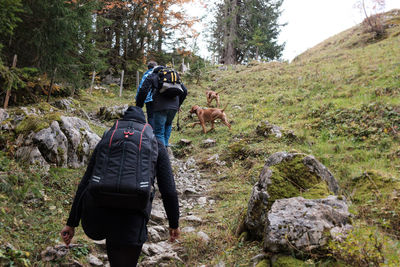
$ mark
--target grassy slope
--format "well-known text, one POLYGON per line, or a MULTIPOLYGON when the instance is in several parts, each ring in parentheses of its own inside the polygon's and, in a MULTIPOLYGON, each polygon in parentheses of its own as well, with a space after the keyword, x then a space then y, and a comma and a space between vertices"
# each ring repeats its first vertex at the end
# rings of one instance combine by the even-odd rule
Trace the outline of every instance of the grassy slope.
MULTIPOLYGON (((195 141, 190 154, 196 156, 216 182, 211 193, 218 199, 214 212, 204 211, 203 215, 209 219, 203 230, 213 236, 212 244, 199 250, 191 239, 187 240, 188 248, 194 247, 188 254, 188 262, 217 263, 220 259, 231 265, 247 264, 250 257, 258 253, 260 244, 239 241, 233 234, 240 215, 246 207, 252 186, 257 179, 266 156, 278 151, 294 150, 312 154, 331 170, 342 186, 345 195, 351 199, 355 186, 351 180, 370 170, 375 170, 383 177, 388 177, 391 182, 399 182, 400 161, 399 154, 400 104, 400 26, 389 28, 387 38, 379 41, 370 41, 371 35, 363 32, 358 26, 331 38, 300 56, 292 63, 278 63, 256 64, 252 66, 238 66, 225 72, 217 71, 210 74, 210 80, 199 86, 191 86, 189 96, 183 108, 188 111, 193 104, 206 105, 204 90, 210 86, 215 90, 227 89, 221 96, 223 104, 230 103, 227 112, 233 127, 231 132, 222 124, 206 136, 202 135, 199 127, 192 129, 188 127, 172 137, 176 143, 181 137, 195 141), (287 130, 293 130, 302 142, 292 142, 286 139, 256 137, 255 128, 264 119, 287 130), (221 168, 210 163, 207 158, 216 153, 228 162, 227 167, 221 168), (198 147, 205 137, 216 139, 218 143, 216 147, 204 150, 198 147)), ((363 229, 362 234, 373 232, 375 236, 390 236, 399 236, 398 201, 389 204, 382 198, 361 214, 359 205, 351 208, 359 215, 355 223, 363 229), (373 213, 374 206, 383 209, 386 205, 395 215, 385 217, 386 211, 373 213), (368 225, 378 225, 383 228, 371 230, 368 225)), ((398 250, 398 243, 385 240, 386 258, 397 254, 390 247, 398 250)), ((377 190, 384 195, 387 188, 377 190)), ((361 241, 357 241, 360 246, 364 245, 361 241)))
MULTIPOLYGON (((281 63, 251 64, 247 66, 237 66, 226 71, 211 70, 206 81, 201 86, 188 85, 190 93, 183 107, 185 113, 181 115, 182 132, 173 132, 172 142, 176 143, 182 138, 193 140, 193 146, 189 149, 175 147, 175 152, 195 157, 204 170, 206 177, 214 181, 210 194, 217 201, 212 210, 198 209, 198 213, 208 222, 199 227, 213 238, 209 245, 202 245, 194 235, 185 235, 182 240, 186 250, 184 258, 187 266, 216 263, 222 260, 229 266, 247 266, 249 259, 259 253, 262 245, 257 242, 245 242, 234 235, 241 214, 245 210, 252 186, 257 180, 266 157, 274 152, 294 150, 314 155, 331 170, 342 186, 345 194, 351 198, 354 187, 352 179, 371 169, 389 177, 399 177, 400 155, 398 128, 392 122, 397 122, 400 103, 400 26, 389 29, 387 38, 378 42, 367 43, 369 36, 356 27, 331 38, 300 56, 291 64, 281 63), (218 90, 228 88, 221 96, 223 104, 229 103, 227 114, 232 123, 232 132, 222 125, 217 125, 216 131, 203 135, 199 126, 193 129, 189 126, 194 121, 186 113, 193 104, 206 105, 204 91, 209 87, 218 90), (299 140, 281 139, 260 137, 255 134, 256 125, 265 120, 295 132, 299 140), (207 158, 218 153, 227 163, 226 167, 217 166, 207 158), (206 149, 200 148, 201 141, 207 138, 217 139, 217 146, 206 149)), ((72 193, 84 170, 53 169, 49 175, 31 174, 0 154, 0 176, 1 180, 0 205, 1 224, 0 231, 0 246, 10 242, 18 249, 30 252, 30 262, 36 262, 42 249, 59 241, 58 232, 68 213, 72 193)), ((129 103, 133 97, 133 92, 126 92, 123 99, 107 94, 82 95, 80 105, 87 110, 97 110, 99 106, 129 103)), ((385 226, 372 212, 361 213, 356 222, 360 229, 366 228, 365 224, 385 226)), ((390 223, 384 228, 368 230, 389 237, 399 235, 390 223)), ((89 244, 80 229, 77 234, 77 242, 89 244)), ((351 209, 360 214, 357 204, 351 209)), ((386 255, 396 255, 386 249, 386 255)), ((97 127, 96 131, 101 134, 103 129, 97 127)), ((82 250, 72 254, 78 257, 82 250)), ((23 254, 12 258, 25 258, 23 254)), ((366 230, 359 235, 365 235, 366 230)))

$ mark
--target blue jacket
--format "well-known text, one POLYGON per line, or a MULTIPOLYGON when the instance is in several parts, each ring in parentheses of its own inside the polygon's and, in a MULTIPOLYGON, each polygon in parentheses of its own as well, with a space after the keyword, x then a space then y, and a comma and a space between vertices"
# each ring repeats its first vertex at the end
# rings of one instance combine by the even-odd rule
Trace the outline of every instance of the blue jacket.
MULTIPOLYGON (((139 85, 135 98, 137 102, 138 95, 145 80, 153 71, 153 69, 149 69, 144 73, 139 85)), ((153 100, 152 95, 152 91, 149 91, 149 92, 146 97, 145 102, 145 103, 152 102, 153 100)))

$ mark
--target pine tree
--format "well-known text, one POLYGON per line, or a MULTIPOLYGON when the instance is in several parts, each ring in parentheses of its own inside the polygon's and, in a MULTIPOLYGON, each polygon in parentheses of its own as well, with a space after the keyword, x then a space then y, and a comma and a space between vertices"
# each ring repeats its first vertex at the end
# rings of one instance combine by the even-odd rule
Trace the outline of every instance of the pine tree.
POLYGON ((283 0, 251 0, 247 1, 231 0, 224 0, 224 2, 217 5, 216 20, 213 26, 213 35, 212 46, 214 50, 220 57, 220 63, 227 64, 235 64, 260 58, 266 60, 271 60, 279 58, 285 45, 278 45, 277 40, 281 26, 278 21, 281 12, 280 10, 283 0))
MULTIPOLYGON (((17 25, 18 22, 22 22, 18 15, 24 10, 21 9, 22 5, 21 4, 21 0, 1 0, 0 3, 0 40, 7 40, 13 33, 14 29, 17 25)), ((2 46, 0 42, 0 51, 2 46)))
POLYGON ((18 54, 18 67, 35 67, 43 72, 51 74, 57 68, 58 76, 69 81, 78 81, 82 78, 83 73, 96 58, 96 52, 94 51, 92 31, 93 17, 92 17, 96 2, 91 0, 78 0, 74 1, 56 0, 21 0, 24 12, 20 14, 21 21, 15 29, 12 38, 8 43, 3 40, 5 54, 7 59, 11 59, 14 54, 18 54))

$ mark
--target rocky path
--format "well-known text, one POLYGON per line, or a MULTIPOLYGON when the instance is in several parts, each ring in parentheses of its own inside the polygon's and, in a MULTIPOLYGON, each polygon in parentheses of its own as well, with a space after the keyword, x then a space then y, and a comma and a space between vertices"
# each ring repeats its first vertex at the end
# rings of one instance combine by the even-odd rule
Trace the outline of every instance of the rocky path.
MULTIPOLYGON (((171 162, 174 170, 176 186, 179 196, 179 201, 181 216, 181 226, 183 221, 187 227, 181 227, 182 234, 193 232, 206 242, 210 238, 204 233, 195 228, 203 222, 202 218, 197 216, 198 208, 202 208, 213 205, 214 200, 207 198, 207 190, 209 189, 210 181, 203 178, 196 164, 195 158, 191 157, 184 161, 175 158, 170 153, 171 162)), ((180 257, 183 249, 179 243, 172 243, 168 242, 168 224, 160 196, 158 193, 153 203, 153 208, 148 228, 149 236, 149 240, 144 244, 142 252, 145 257, 139 266, 170 266, 169 261, 172 260, 183 261, 180 257)))

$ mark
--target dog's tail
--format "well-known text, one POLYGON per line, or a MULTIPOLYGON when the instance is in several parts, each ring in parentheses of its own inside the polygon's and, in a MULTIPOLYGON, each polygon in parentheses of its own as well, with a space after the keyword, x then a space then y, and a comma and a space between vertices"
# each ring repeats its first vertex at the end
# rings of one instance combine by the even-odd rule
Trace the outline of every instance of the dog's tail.
POLYGON ((229 103, 225 103, 227 104, 225 106, 222 110, 223 113, 227 107, 229 103))
POLYGON ((229 88, 225 88, 225 89, 220 90, 222 91, 216 92, 217 95, 228 89, 229 88))

